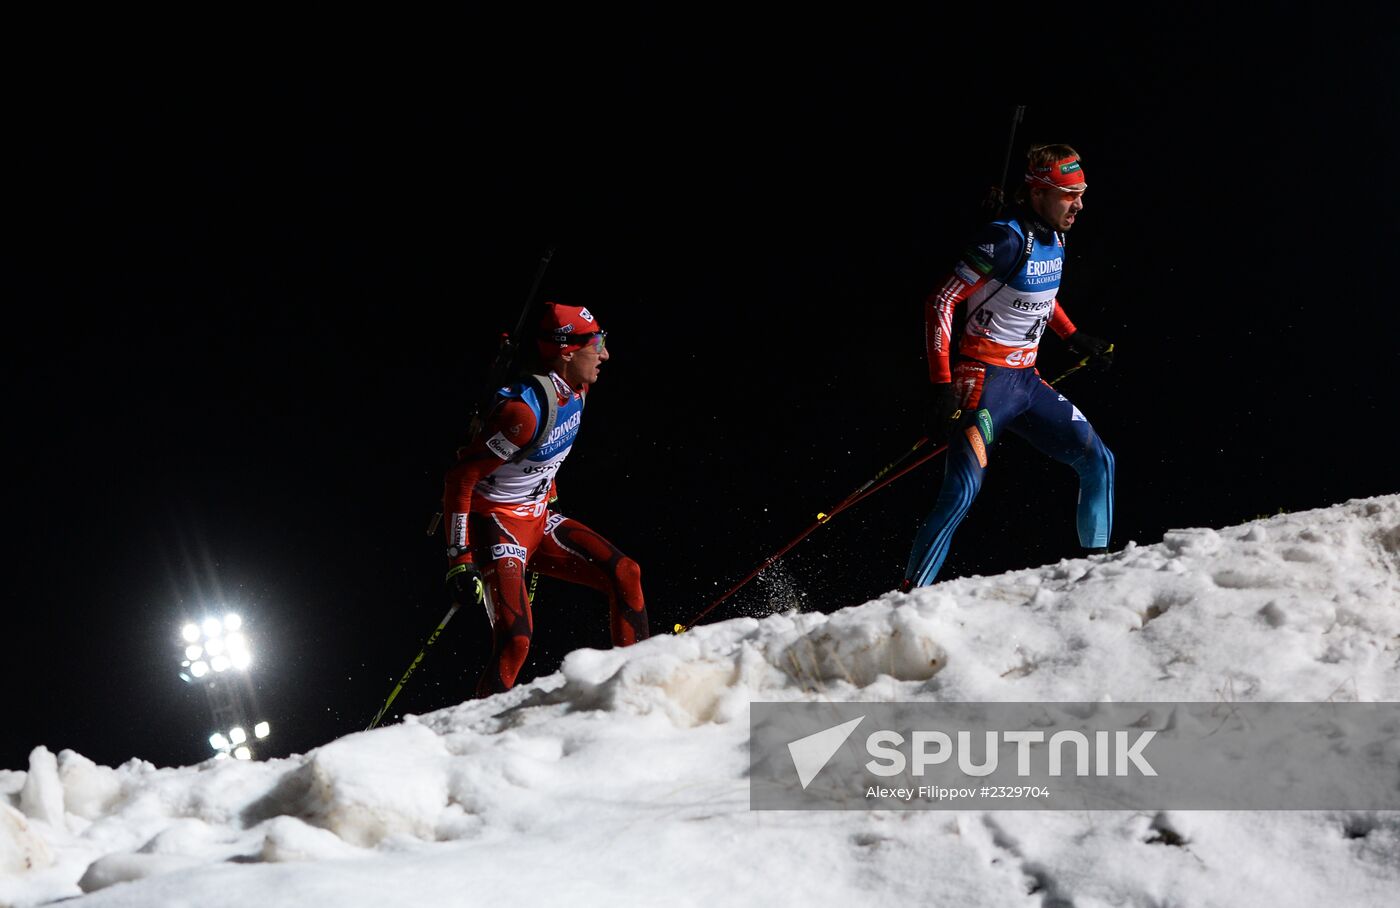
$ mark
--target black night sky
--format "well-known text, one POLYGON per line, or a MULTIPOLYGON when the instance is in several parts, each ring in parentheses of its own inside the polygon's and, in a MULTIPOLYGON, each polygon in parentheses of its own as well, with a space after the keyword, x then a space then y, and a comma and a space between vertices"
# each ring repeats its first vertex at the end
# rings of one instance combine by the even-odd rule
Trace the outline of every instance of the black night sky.
MULTIPOLYGON (((514 68, 348 69, 129 74, 68 70, 16 91, 9 126, 7 281, 3 675, 7 704, 0 769, 23 769, 32 747, 70 748, 109 766, 137 757, 168 766, 206 759, 209 713, 200 691, 177 679, 180 625, 226 603, 244 616, 254 646, 257 711, 274 729, 263 755, 298 754, 365 726, 446 609, 441 540, 424 532, 498 335, 514 324, 543 251, 555 248, 540 297, 590 306, 608 330, 611 354, 560 482, 560 509, 599 530, 640 563, 654 633, 686 620, 921 437, 923 301, 980 220, 983 192, 999 178, 1015 103, 1028 103, 1011 161, 1015 180, 1028 143, 1067 142, 1081 151, 1090 184, 1059 297, 1078 326, 1116 342, 1114 370, 1071 377, 1061 388, 1089 417, 1118 459, 1116 547, 1156 543, 1170 527, 1218 526, 1400 490, 1388 426, 1397 409, 1392 307, 1397 87, 1384 56, 1358 52, 1351 67, 1186 64, 1080 81, 1078 91, 989 94, 972 73, 939 73, 920 55, 864 49, 784 58, 650 48, 594 60, 534 61, 514 68)), ((917 522, 934 502, 941 459, 842 515, 709 617, 716 620, 790 604, 825 611, 870 600, 898 585, 917 522)), ((1039 565, 1075 555, 1073 474, 1013 439, 997 446, 985 488, 956 538, 942 579, 1039 565)), ((489 645, 484 615, 457 615, 392 711, 425 713, 468 697, 489 645)), ((553 671, 571 648, 607 645, 606 606, 592 592, 542 580, 527 679, 553 671)), ((1052 337, 1042 345, 1041 373, 1051 378, 1073 361, 1052 337)))

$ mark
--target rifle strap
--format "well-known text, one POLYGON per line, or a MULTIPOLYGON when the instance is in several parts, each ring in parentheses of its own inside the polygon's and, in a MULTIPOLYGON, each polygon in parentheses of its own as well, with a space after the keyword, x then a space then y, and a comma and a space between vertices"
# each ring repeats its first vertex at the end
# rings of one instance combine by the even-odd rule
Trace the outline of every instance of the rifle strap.
POLYGON ((558 390, 553 379, 549 375, 533 374, 526 377, 527 384, 533 384, 541 401, 541 420, 531 444, 521 448, 509 461, 517 464, 524 461, 548 441, 557 423, 558 413, 558 390))

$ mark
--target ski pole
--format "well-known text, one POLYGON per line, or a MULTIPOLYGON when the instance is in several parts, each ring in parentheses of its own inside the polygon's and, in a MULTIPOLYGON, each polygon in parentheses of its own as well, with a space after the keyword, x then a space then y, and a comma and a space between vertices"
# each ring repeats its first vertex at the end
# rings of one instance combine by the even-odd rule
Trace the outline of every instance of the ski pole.
POLYGON ((434 642, 459 608, 458 604, 454 602, 438 625, 428 638, 424 645, 393 689, 384 704, 368 725, 366 730, 372 730, 381 720, 398 694, 409 679, 419 664, 423 660, 428 649, 434 642))
MULTIPOLYGON (((1066 378, 1088 365, 1093 356, 1086 356, 1048 384, 1053 385, 1058 384, 1066 378)), ((1114 351, 1114 346, 1111 342, 1104 352, 1111 353, 1114 351)))
POLYGON ((946 449, 946 444, 928 452, 893 475, 885 478, 887 474, 896 469, 918 451, 929 440, 925 437, 919 439, 911 448, 893 462, 882 469, 873 477, 828 511, 818 513, 816 521, 700 612, 687 624, 676 623, 673 630, 676 634, 684 633, 764 570, 774 563, 819 527, 828 522, 838 514, 909 472, 946 449))

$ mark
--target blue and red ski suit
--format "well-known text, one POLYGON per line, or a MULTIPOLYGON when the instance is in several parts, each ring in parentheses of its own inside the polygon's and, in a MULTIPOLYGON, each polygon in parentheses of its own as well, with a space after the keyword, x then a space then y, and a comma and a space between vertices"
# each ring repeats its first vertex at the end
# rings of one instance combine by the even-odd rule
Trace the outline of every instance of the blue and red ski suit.
POLYGON ((1065 238, 1028 212, 989 223, 967 248, 949 276, 926 301, 926 344, 931 382, 952 382, 964 417, 949 441, 943 480, 935 506, 916 534, 903 588, 933 584, 946 558, 952 536, 980 489, 994 443, 1007 432, 1019 435, 1040 451, 1076 470, 1080 483, 1077 518, 1078 541, 1086 548, 1107 547, 1113 518, 1114 459, 1082 412, 1041 378, 1035 367, 1039 341, 1047 326, 1063 340, 1077 330, 1057 300, 1065 256, 1065 238), (953 314, 959 303, 966 306, 958 362, 950 369, 953 314))

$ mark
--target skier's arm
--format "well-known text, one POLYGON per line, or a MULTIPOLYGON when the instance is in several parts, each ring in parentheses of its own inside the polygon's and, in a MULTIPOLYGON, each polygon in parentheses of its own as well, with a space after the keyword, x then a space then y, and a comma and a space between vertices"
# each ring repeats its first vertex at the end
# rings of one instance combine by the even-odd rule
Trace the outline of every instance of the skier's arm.
POLYGON ((1083 332, 1075 327, 1056 300, 1055 309, 1050 321, 1049 325, 1071 350, 1084 355, 1087 361, 1092 361, 1100 368, 1108 368, 1113 362, 1113 346, 1109 341, 1083 332))
POLYGON ((945 279, 939 288, 925 300, 925 340, 930 382, 938 384, 951 382, 950 354, 953 341, 953 316, 956 306, 964 301, 985 280, 980 278, 971 284, 965 282, 958 273, 963 263, 959 263, 959 268, 945 279))
POLYGON ((1019 259, 1022 241, 1010 227, 1002 224, 989 224, 973 240, 964 251, 952 271, 925 302, 925 339, 930 381, 935 384, 951 382, 950 358, 953 342, 953 319, 955 307, 970 297, 991 280, 1007 280, 1019 259))
POLYGON ((491 474, 519 450, 531 442, 537 427, 537 417, 529 405, 520 399, 507 399, 492 410, 481 431, 473 442, 459 450, 457 462, 445 474, 443 509, 450 561, 454 564, 469 563, 473 560, 469 548, 467 516, 470 512, 473 489, 480 480, 491 474))
POLYGON ((1063 340, 1075 333, 1077 329, 1072 322, 1057 298, 1054 302, 1053 313, 1049 322, 1049 326, 1056 336, 1063 340))

